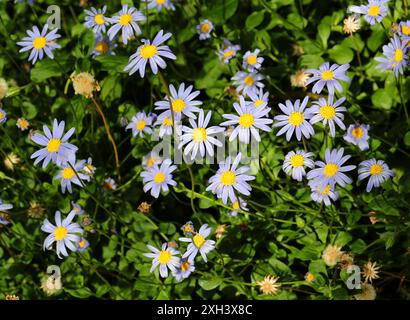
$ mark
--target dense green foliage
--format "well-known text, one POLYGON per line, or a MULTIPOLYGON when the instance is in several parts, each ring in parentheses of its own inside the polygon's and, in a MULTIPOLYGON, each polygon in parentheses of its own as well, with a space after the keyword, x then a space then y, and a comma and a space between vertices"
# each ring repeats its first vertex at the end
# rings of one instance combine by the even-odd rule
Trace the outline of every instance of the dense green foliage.
POLYGON ((345 126, 358 122, 370 124, 370 149, 365 151, 343 140, 343 130, 338 129, 335 139, 323 133, 329 129, 316 124, 314 137, 307 141, 307 149, 316 154, 316 160, 322 159, 326 147, 344 147, 352 165, 371 158, 383 159, 397 175, 368 194, 365 182, 358 182, 356 170, 349 173, 354 183, 339 189, 340 199, 328 207, 312 201, 306 179, 298 183, 282 171, 284 156, 291 150, 304 148, 302 142, 276 137, 277 129, 261 134, 260 159, 250 165, 257 178, 251 182, 252 194, 247 198, 249 212, 232 217, 227 216, 228 207, 206 190, 209 178, 218 170, 217 165, 181 164, 173 175, 178 185, 156 199, 143 191, 141 159, 156 145, 148 136, 135 138, 121 124, 121 118, 129 120, 139 111, 154 112, 154 102, 163 100, 166 93, 160 77, 147 70, 144 79, 137 74, 129 76, 123 69, 140 44, 139 36, 125 45, 117 39, 116 55, 91 56, 95 41, 92 31, 84 27, 84 8, 107 6, 107 15, 112 16, 121 9, 120 1, 91 1, 83 8, 78 1, 60 0, 62 23, 54 60, 47 57, 33 65, 27 63, 28 53, 20 53, 18 43, 33 25, 43 26, 49 16, 46 11, 53 0, 35 0, 33 4, 0 1, 0 75, 8 82, 9 90, 0 107, 7 112, 8 120, 0 125, 0 197, 4 202, 13 204, 8 225, 0 225, 0 295, 14 294, 23 299, 61 299, 84 298, 122 299, 350 299, 361 290, 349 290, 344 281, 349 276, 341 264, 327 267, 321 256, 327 244, 338 244, 361 267, 370 260, 380 266, 380 278, 373 281, 379 299, 410 299, 410 175, 410 131, 404 112, 410 98, 410 81, 406 74, 396 80, 392 72, 376 69, 375 57, 382 54, 382 46, 389 42, 391 24, 409 19, 406 1, 389 1, 390 14, 381 23, 371 26, 363 20, 359 31, 350 36, 342 32, 347 7, 360 1, 336 0, 183 0, 175 3, 176 10, 145 10, 144 1, 121 1, 138 7, 149 19, 141 23, 142 37, 150 39, 161 29, 173 33, 167 44, 178 58, 174 61, 167 60, 167 69, 160 71, 166 82, 176 85, 184 82, 201 91, 199 98, 204 109, 213 111, 213 126, 223 122, 222 114, 234 112, 232 105, 238 99, 230 79, 241 67, 244 52, 258 48, 265 60, 261 72, 266 77, 263 81, 270 97, 271 118, 279 113, 278 103, 310 96, 313 101, 318 98, 310 89, 293 87, 289 78, 301 69, 317 68, 325 61, 352 65, 346 74, 352 79, 349 84, 343 83, 346 108, 345 126), (58 169, 52 164, 44 170, 29 158, 39 147, 29 139, 30 133, 15 127, 19 117, 28 119, 31 129, 41 132, 43 125, 51 126, 53 119, 64 120, 68 128, 75 127, 76 131, 70 141, 79 148, 79 158, 92 158, 97 171, 84 189, 74 185, 72 194, 61 192, 60 181, 54 179, 58 169), (162 242, 176 240, 182 253, 186 246, 177 240, 184 235, 179 228, 190 219, 198 229, 204 222, 214 229, 210 237, 216 241, 216 249, 208 254, 208 264, 197 258, 195 272, 179 284, 171 276, 163 280, 157 271, 150 273, 151 260, 143 256, 149 244, 159 248, 162 242), (71 209, 71 201, 78 202, 93 222, 85 228, 90 247, 84 252, 71 252, 69 257, 60 260, 54 250, 44 252, 42 246, 47 234, 40 229, 45 217, 54 223, 54 212, 59 209, 65 216, 71 209), (69 76, 82 71, 92 72, 102 89, 94 96, 102 107, 118 149, 120 163, 119 176, 115 166, 114 154, 104 126, 93 100, 75 94, 69 76), (49 265, 57 265, 61 267, 63 291, 49 298, 40 287, 49 265), (229 64, 223 64, 217 53, 225 37, 242 48, 229 64), (263 295, 256 284, 267 275, 278 276, 281 287, 275 295, 263 295), (205 18, 214 24, 211 40, 199 41, 196 27, 205 18), (39 219, 27 214, 32 202, 38 202, 45 210, 39 219), (11 170, 3 161, 12 152, 22 160, 11 170), (115 178, 118 190, 106 190, 103 186, 107 177, 115 178), (138 206, 145 201, 152 205, 149 214, 140 213, 138 206), (215 239, 215 229, 224 223, 227 229, 220 239, 215 239), (310 284, 303 279, 308 270, 316 277, 310 284), (377 223, 370 222, 370 212, 374 212, 377 223))

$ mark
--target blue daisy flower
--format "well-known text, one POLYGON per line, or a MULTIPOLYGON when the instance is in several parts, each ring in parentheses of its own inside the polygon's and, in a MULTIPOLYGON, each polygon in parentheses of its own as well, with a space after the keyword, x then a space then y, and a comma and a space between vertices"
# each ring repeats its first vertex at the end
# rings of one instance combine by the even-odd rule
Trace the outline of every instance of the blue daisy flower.
POLYGON ((239 137, 239 141, 249 145, 250 139, 251 134, 258 142, 261 140, 258 129, 264 131, 269 132, 272 130, 269 126, 273 121, 272 119, 266 118, 270 110, 269 108, 255 108, 245 101, 244 97, 240 95, 240 103, 234 103, 233 106, 238 115, 228 114, 223 114, 223 118, 228 119, 220 124, 222 126, 235 126, 230 136, 229 141, 233 141, 237 137, 239 137))
POLYGON ((346 82, 350 82, 350 78, 346 74, 347 69, 351 66, 349 64, 345 64, 340 66, 337 64, 333 64, 330 66, 329 62, 326 62, 320 66, 319 69, 309 69, 304 72, 311 73, 313 76, 306 81, 306 86, 314 82, 316 82, 312 89, 312 93, 320 93, 326 85, 330 95, 334 95, 335 88, 340 94, 343 90, 342 86, 339 82, 339 80, 346 82))
POLYGON ((344 155, 344 148, 336 149, 331 150, 327 148, 325 152, 325 162, 320 161, 316 161, 315 165, 319 167, 311 170, 307 173, 307 178, 315 182, 311 182, 316 186, 320 187, 320 191, 323 191, 328 184, 331 188, 338 184, 343 187, 347 184, 352 183, 352 180, 344 173, 352 170, 357 167, 353 165, 344 166, 344 163, 352 156, 348 155, 344 155))
POLYGON ((53 59, 54 57, 52 51, 57 48, 61 48, 62 47, 55 42, 55 40, 61 37, 57 33, 58 29, 54 29, 48 33, 48 25, 46 24, 40 32, 37 26, 33 26, 32 30, 27 30, 28 37, 24 37, 21 42, 17 42, 17 45, 24 47, 18 52, 25 52, 31 50, 28 61, 32 61, 33 65, 39 58, 39 60, 43 59, 45 53, 49 58, 53 59))
POLYGON ((91 7, 90 10, 84 10, 85 14, 86 14, 85 19, 86 22, 84 24, 85 27, 91 29, 95 34, 99 35, 106 32, 106 28, 109 24, 109 19, 104 16, 107 6, 105 5, 104 7, 99 9, 95 9, 94 7, 91 7))
POLYGON ((383 45, 383 51, 384 57, 376 57, 375 60, 381 63, 376 67, 385 70, 393 70, 395 76, 398 77, 398 73, 403 74, 403 70, 407 65, 409 56, 408 58, 407 52, 408 48, 405 42, 401 41, 401 39, 395 34, 394 37, 388 45, 383 45))
POLYGON ((111 18, 108 20, 113 24, 110 28, 107 33, 111 41, 115 37, 117 33, 121 30, 122 34, 122 40, 124 44, 128 44, 128 39, 134 36, 134 33, 139 36, 142 32, 140 28, 137 23, 139 21, 145 21, 146 17, 139 11, 135 7, 128 8, 128 4, 124 4, 122 8, 118 13, 118 15, 111 18))
POLYGON ((171 0, 148 0, 150 1, 147 6, 148 9, 152 9, 155 8, 159 12, 164 8, 168 10, 175 10, 175 6, 173 4, 171 0))
POLYGON ((161 29, 154 38, 152 42, 146 39, 142 39, 143 45, 139 46, 134 54, 130 56, 128 65, 124 69, 127 73, 129 70, 129 75, 131 75, 137 71, 139 71, 141 77, 143 78, 145 74, 145 69, 148 62, 151 69, 154 74, 157 74, 159 69, 157 68, 165 69, 167 64, 162 57, 174 60, 177 58, 172 52, 169 47, 161 44, 168 40, 172 35, 171 33, 164 34, 161 29))
POLYGON ((353 124, 348 127, 347 132, 343 137, 346 141, 353 144, 353 145, 357 145, 362 151, 365 150, 369 149, 369 145, 368 142, 369 138, 368 131, 370 127, 368 126, 370 125, 363 124, 359 124, 355 123, 357 124, 353 124))
POLYGON ((285 105, 280 102, 279 107, 284 114, 275 116, 273 120, 278 121, 274 125, 274 127, 282 127, 276 135, 279 136, 286 132, 286 138, 289 142, 294 132, 298 141, 302 140, 302 135, 308 139, 314 135, 314 130, 311 124, 306 120, 310 119, 311 115, 310 111, 306 108, 309 98, 307 95, 300 104, 300 99, 297 99, 294 104, 290 100, 286 100, 285 105))
POLYGON ((348 10, 349 13, 355 13, 364 15, 365 20, 370 24, 373 25, 382 21, 384 17, 388 14, 388 8, 386 4, 389 0, 369 0, 367 5, 362 5, 358 6, 354 5, 349 7, 348 10))
POLYGON ((118 45, 112 41, 106 36, 100 35, 96 35, 94 48, 92 54, 93 57, 100 55, 115 55, 115 52, 112 50, 118 46, 118 45))
POLYGON ((72 193, 72 183, 73 183, 83 188, 83 183, 90 180, 90 176, 85 174, 81 173, 82 168, 83 169, 86 162, 85 160, 81 160, 76 163, 75 158, 66 163, 61 165, 58 173, 55 178, 55 180, 61 180, 61 187, 63 195, 67 189, 69 193, 72 193))
POLYGON ((187 248, 187 251, 183 254, 182 258, 187 258, 188 262, 192 263, 199 252, 206 263, 207 261, 207 254, 211 251, 215 249, 215 241, 207 239, 206 238, 210 235, 212 228, 208 227, 208 225, 204 223, 199 230, 192 238, 187 238, 185 237, 179 238, 179 241, 184 242, 188 242, 189 244, 187 248))
POLYGON ((195 271, 195 266, 193 261, 190 262, 189 260, 185 258, 181 258, 178 265, 173 273, 173 275, 175 278, 177 282, 179 282, 187 278, 191 275, 191 273, 195 271))
POLYGON ((32 141, 39 145, 44 147, 31 155, 30 159, 35 159, 34 165, 38 164, 39 162, 43 161, 42 168, 46 168, 50 161, 55 164, 60 165, 75 157, 75 152, 79 149, 72 144, 66 141, 71 137, 75 130, 75 128, 72 128, 63 136, 64 129, 65 125, 64 121, 59 122, 55 119, 54 119, 52 131, 44 124, 43 129, 45 136, 38 133, 35 133, 31 138, 32 141))
POLYGON ((382 160, 377 160, 373 158, 373 159, 363 161, 359 165, 358 174, 359 172, 359 180, 363 180, 369 177, 369 180, 366 187, 366 191, 369 192, 371 191, 373 187, 377 188, 391 177, 395 177, 395 173, 389 169, 388 165, 382 160))
POLYGON ((5 123, 7 120, 7 115, 6 111, 0 108, 0 123, 5 123))
POLYGON ((196 30, 199 35, 199 39, 201 40, 205 40, 210 38, 211 37, 211 33, 213 29, 213 25, 211 21, 206 19, 207 20, 203 20, 200 24, 196 26, 196 30))
POLYGON ((8 204, 4 203, 2 199, 0 199, 0 224, 5 225, 9 224, 8 217, 8 213, 7 211, 13 208, 13 206, 12 204, 8 204))
POLYGON ((170 159, 166 159, 159 165, 155 164, 150 168, 148 168, 139 175, 143 178, 144 187, 143 189, 145 193, 151 190, 151 195, 157 199, 161 190, 165 192, 169 192, 169 185, 176 186, 176 183, 173 179, 172 172, 178 168, 174 165, 172 165, 172 161, 170 159))
POLYGON ((237 168, 241 160, 242 155, 243 154, 239 153, 231 164, 231 158, 229 155, 226 160, 219 163, 219 168, 215 175, 209 179, 210 184, 205 191, 211 191, 219 197, 221 198, 223 203, 227 205, 228 197, 232 203, 236 202, 237 198, 234 191, 236 191, 247 196, 250 195, 251 187, 247 181, 255 180, 254 176, 244 174, 250 170, 249 166, 244 166, 237 168))
POLYGON ((347 111, 347 109, 341 105, 347 98, 343 97, 334 102, 334 95, 329 95, 328 99, 321 98, 317 101, 315 101, 309 111, 312 113, 312 118, 309 120, 312 125, 323 120, 323 124, 325 127, 328 123, 330 130, 330 136, 335 138, 335 123, 343 130, 347 129, 346 128, 343 122, 344 118, 343 112, 347 111))

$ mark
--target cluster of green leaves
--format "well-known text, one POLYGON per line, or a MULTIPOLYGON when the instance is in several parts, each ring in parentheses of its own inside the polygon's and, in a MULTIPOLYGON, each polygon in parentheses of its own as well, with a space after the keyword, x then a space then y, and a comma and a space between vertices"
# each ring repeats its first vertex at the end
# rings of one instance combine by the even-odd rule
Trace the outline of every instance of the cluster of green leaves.
MULTIPOLYGON (((374 282, 380 298, 409 298, 410 220, 408 160, 410 156, 410 132, 404 116, 397 84, 393 74, 376 69, 375 57, 388 40, 390 24, 405 19, 408 8, 403 7, 403 1, 390 1, 391 14, 380 24, 371 27, 365 24, 358 33, 348 37, 342 30, 347 7, 355 1, 329 0, 189 0, 176 4, 177 11, 148 11, 148 22, 142 25, 143 37, 150 38, 161 28, 174 34, 168 44, 179 59, 169 63, 163 75, 172 84, 189 83, 199 90, 206 110, 214 110, 214 124, 221 122, 222 114, 231 112, 236 97, 229 88, 233 74, 241 68, 241 54, 228 65, 222 64, 216 53, 225 38, 241 46, 241 53, 258 48, 262 50, 266 90, 270 91, 270 106, 276 115, 278 102, 304 97, 308 91, 291 87, 290 76, 300 69, 316 68, 326 61, 351 64, 348 74, 352 81, 344 86, 348 109, 346 125, 357 121, 371 124, 371 149, 365 152, 343 142, 340 131, 336 139, 325 138, 324 131, 319 129, 307 148, 321 158, 326 147, 344 146, 355 164, 372 157, 385 160, 398 175, 382 187, 367 194, 362 184, 356 183, 341 191, 340 201, 326 208, 311 201, 307 182, 297 183, 284 174, 281 168, 285 153, 303 146, 295 141, 288 142, 272 133, 263 135, 259 163, 253 163, 252 168, 258 171, 249 202, 249 213, 231 219, 227 215, 228 209, 205 190, 208 178, 216 171, 216 166, 193 165, 193 180, 184 164, 174 173, 178 184, 168 195, 155 199, 144 193, 138 176, 141 170, 141 159, 153 146, 149 139, 134 139, 120 124, 123 117, 129 119, 140 110, 153 111, 153 103, 163 98, 165 92, 158 78, 150 73, 143 79, 136 75, 130 77, 122 70, 139 43, 138 37, 125 46, 119 42, 115 56, 90 57, 94 46, 94 34, 83 26, 85 8, 70 0, 58 1, 62 13, 61 48, 55 51, 56 59, 45 59, 29 67, 16 44, 33 25, 44 25, 48 17, 45 9, 56 1, 36 0, 33 7, 8 1, 0 3, 0 75, 12 85, 9 94, 2 102, 10 120, 0 125, 0 158, 12 152, 22 159, 12 172, 0 163, 0 198, 14 205, 10 225, 0 228, 0 294, 16 294, 25 299, 47 298, 39 285, 48 265, 58 264, 61 268, 64 291, 57 298, 148 299, 236 299, 348 299, 357 292, 348 290, 344 282, 347 274, 338 268, 328 268, 320 257, 327 244, 337 244, 354 257, 355 263, 361 266, 370 259, 382 266, 381 280, 374 282), (56 170, 50 166, 45 170, 33 166, 30 156, 36 149, 26 132, 21 132, 15 124, 18 117, 26 117, 33 129, 41 130, 43 124, 49 125, 56 118, 77 129, 71 141, 78 146, 80 158, 92 156, 97 172, 85 189, 75 188, 73 195, 61 194, 59 182, 52 180, 56 170), (171 277, 162 281, 157 273, 150 273, 151 262, 142 256, 148 243, 159 247, 162 242, 176 240, 181 236, 180 225, 191 219, 197 228, 204 222, 214 228, 225 223, 228 229, 217 242, 217 249, 210 254, 208 264, 198 261, 194 275, 179 284, 171 277), (43 252, 42 245, 45 235, 40 229, 43 217, 52 219, 56 210, 66 213, 70 211, 71 201, 80 203, 93 222, 86 230, 90 248, 83 253, 72 253, 69 258, 60 261, 52 250, 43 252), (121 182, 116 175, 114 157, 101 120, 91 100, 74 94, 69 80, 72 72, 92 72, 102 87, 97 99, 101 101, 115 140, 119 146, 121 182), (276 296, 261 295, 256 283, 267 275, 276 275, 284 283, 276 296), (215 27, 210 41, 199 41, 194 27, 203 19, 210 19, 215 27), (34 200, 46 208, 42 219, 29 218, 26 211, 34 200), (118 180, 119 190, 108 192, 102 186, 109 175, 118 180), (152 210, 148 217, 136 209, 142 201, 152 203, 152 210), (309 271, 316 276, 312 283, 304 282, 304 274, 309 271), (370 211, 376 212, 377 224, 371 224, 369 218, 370 211)), ((406 77, 402 81, 404 109, 410 98, 410 81, 406 77)), ((119 1, 104 1, 111 15, 120 9, 119 1)), ((123 1, 144 9, 140 1, 123 1)))

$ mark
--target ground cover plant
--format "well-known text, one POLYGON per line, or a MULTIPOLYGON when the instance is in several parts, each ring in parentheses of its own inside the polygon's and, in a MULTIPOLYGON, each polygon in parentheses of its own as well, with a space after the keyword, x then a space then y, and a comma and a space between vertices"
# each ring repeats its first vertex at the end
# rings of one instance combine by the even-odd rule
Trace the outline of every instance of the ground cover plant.
POLYGON ((410 271, 410 179, 408 173, 410 157, 409 79, 410 11, 408 0, 317 0, 141 0, 105 1, 1 0, 0 7, 0 297, 4 299, 322 299, 410 299, 410 271))

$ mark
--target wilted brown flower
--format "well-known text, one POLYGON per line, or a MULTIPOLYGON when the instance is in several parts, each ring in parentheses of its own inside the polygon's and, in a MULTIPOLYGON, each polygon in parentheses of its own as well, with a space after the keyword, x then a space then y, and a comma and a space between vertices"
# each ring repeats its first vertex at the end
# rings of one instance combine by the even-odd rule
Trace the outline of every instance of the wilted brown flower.
POLYGON ((218 225, 215 231, 216 235, 216 239, 220 239, 225 232, 226 232, 226 229, 227 225, 225 224, 221 224, 223 225, 218 225))
POLYGON ((360 21, 354 16, 349 16, 344 20, 343 31, 345 33, 351 35, 356 32, 360 29, 360 21))
POLYGON ((374 287, 371 284, 367 283, 362 283, 361 286, 361 292, 355 295, 354 296, 356 300, 375 300, 376 296, 376 291, 374 287))
POLYGON ((12 171, 14 171, 14 167, 21 162, 21 160, 15 153, 11 152, 12 153, 7 154, 4 159, 4 164, 6 168, 12 171))
POLYGON ((276 283, 279 278, 280 277, 276 277, 268 275, 267 274, 264 279, 256 283, 260 286, 259 287, 260 291, 264 294, 268 295, 270 294, 274 295, 275 294, 279 291, 280 286, 281 285, 276 283))
POLYGON ((41 205, 41 204, 35 201, 31 201, 33 202, 30 202, 30 206, 27 211, 28 215, 30 218, 39 219, 41 218, 45 210, 41 205))
POLYGON ((83 95, 87 98, 89 98, 93 97, 93 91, 99 91, 100 87, 98 83, 95 79, 94 76, 87 72, 82 72, 80 73, 75 75, 71 77, 71 79, 73 83, 75 94, 83 95))
POLYGON ((293 45, 292 43, 292 55, 295 56, 302 56, 305 52, 303 48, 304 47, 302 47, 298 44, 294 43, 293 45))
POLYGON ((348 253, 347 252, 343 252, 340 257, 340 259, 339 264, 342 269, 346 269, 351 266, 353 265, 354 260, 352 256, 348 253))
POLYGON ((343 253, 340 246, 328 245, 325 249, 322 255, 322 257, 326 265, 331 266, 335 266, 339 261, 340 263, 340 259, 343 253))
POLYGON ((369 261, 363 266, 362 273, 365 279, 365 283, 369 282, 369 280, 371 284, 373 282, 371 281, 379 278, 378 272, 379 273, 380 266, 377 266, 377 264, 378 263, 369 261))
POLYGON ((151 205, 150 204, 146 202, 142 202, 138 207, 138 209, 141 213, 145 214, 149 214, 151 209, 151 205))
POLYGON ((62 286, 61 277, 56 277, 50 276, 46 278, 43 278, 41 285, 41 289, 49 296, 53 295, 59 292, 62 288, 62 286))
POLYGON ((7 93, 9 88, 7 83, 5 79, 1 78, 0 79, 0 100, 1 100, 5 97, 7 93))
POLYGON ((291 76, 291 85, 294 87, 299 87, 303 88, 306 87, 306 83, 307 81, 311 76, 310 74, 306 73, 305 74, 305 70, 300 70, 295 73, 295 74, 291 76))

